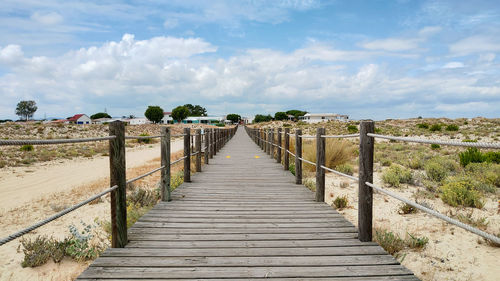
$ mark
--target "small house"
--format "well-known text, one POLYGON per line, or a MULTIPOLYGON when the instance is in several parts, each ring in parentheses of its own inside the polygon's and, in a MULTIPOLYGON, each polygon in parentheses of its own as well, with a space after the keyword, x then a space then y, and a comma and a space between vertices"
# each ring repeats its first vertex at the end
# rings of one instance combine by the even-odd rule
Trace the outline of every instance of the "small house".
POLYGON ((68 119, 69 124, 70 123, 77 124, 91 124, 91 119, 85 114, 77 114, 72 117, 68 119))
POLYGON ((164 112, 164 117, 162 119, 161 123, 166 124, 173 124, 174 122, 174 121, 171 115, 172 115, 172 112, 164 112))
POLYGON ((308 123, 314 123, 325 122, 333 120, 342 121, 347 121, 348 119, 348 115, 343 115, 332 113, 308 113, 303 116, 299 117, 299 120, 308 123))
POLYGON ((142 117, 140 118, 134 118, 128 119, 130 125, 138 125, 149 124, 152 122, 147 119, 147 118, 142 117))

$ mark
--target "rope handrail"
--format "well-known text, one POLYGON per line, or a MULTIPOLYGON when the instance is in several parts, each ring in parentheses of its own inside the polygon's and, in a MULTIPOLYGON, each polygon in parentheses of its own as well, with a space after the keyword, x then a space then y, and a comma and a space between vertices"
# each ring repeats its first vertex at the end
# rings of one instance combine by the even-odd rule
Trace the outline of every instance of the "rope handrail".
POLYGON ((297 158, 302 161, 310 164, 316 166, 316 163, 313 162, 303 158, 299 157, 297 158))
POLYGON ((448 222, 468 231, 478 235, 495 243, 500 244, 500 238, 480 230, 476 228, 449 217, 436 211, 431 209, 409 200, 394 193, 390 191, 386 190, 371 183, 365 181, 365 184, 373 188, 378 191, 394 198, 405 203, 423 211, 440 219, 448 222))
POLYGON ((110 192, 114 190, 119 187, 116 185, 107 189, 102 192, 91 197, 77 204, 67 208, 59 212, 54 215, 39 222, 10 235, 7 237, 0 240, 0 246, 34 230, 60 217, 81 207, 110 192))
POLYGON ((186 136, 186 134, 175 134, 171 135, 171 137, 177 137, 186 136))
POLYGON ((183 156, 185 157, 182 157, 170 163, 170 165, 173 165, 187 158, 187 156, 183 156))
POLYGON ((160 166, 162 167, 156 168, 155 169, 144 174, 137 177, 131 179, 125 182, 128 184, 136 181, 150 175, 160 170, 165 168, 165 166, 160 166))
POLYGON ((195 153, 191 153, 190 156, 193 156, 198 154, 200 152, 193 152, 195 153))
POLYGON ((317 137, 315 136, 305 135, 301 135, 298 137, 303 138, 307 138, 312 139, 317 137))
POLYGON ((116 136, 106 136, 104 137, 87 138, 75 139, 59 139, 37 140, 0 140, 0 145, 42 145, 59 144, 76 143, 89 142, 102 141, 111 140, 116 138, 116 136))
POLYGON ((361 135, 359 134, 348 134, 346 135, 321 135, 322 138, 349 138, 358 137, 361 135))
POLYGON ((420 143, 433 144, 446 145, 455 146, 470 147, 485 148, 489 148, 500 149, 500 143, 495 143, 473 142, 468 142, 446 141, 434 140, 426 139, 422 139, 407 137, 399 137, 382 135, 369 133, 367 135, 371 137, 378 138, 393 140, 399 141, 410 142, 420 143))
POLYGON ((296 155, 290 151, 288 150, 285 151, 290 154, 294 157, 296 157, 296 155))
POLYGON ((358 178, 341 172, 327 167, 323 165, 320 166, 320 167, 328 171, 341 176, 346 177, 357 182, 360 180, 358 178))
POLYGON ((165 137, 162 135, 155 135, 153 136, 125 136, 125 139, 149 139, 158 138, 165 137))

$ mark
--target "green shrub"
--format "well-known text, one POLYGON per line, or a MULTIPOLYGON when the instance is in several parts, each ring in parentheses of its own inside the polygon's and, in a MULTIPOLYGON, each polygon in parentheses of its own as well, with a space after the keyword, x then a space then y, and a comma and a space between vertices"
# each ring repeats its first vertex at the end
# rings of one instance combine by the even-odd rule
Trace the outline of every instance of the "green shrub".
POLYGON ((292 125, 287 123, 285 123, 284 122, 283 127, 292 127, 292 125))
POLYGON ((289 170, 295 177, 295 164, 291 163, 289 165, 289 170))
POLYGON ((353 175, 354 169, 351 165, 347 164, 341 164, 336 167, 336 171, 337 169, 338 171, 348 175, 353 175))
POLYGON ((462 142, 469 142, 473 143, 478 142, 476 139, 463 139, 462 142))
POLYGON ((390 159, 384 158, 380 160, 381 165, 384 166, 390 166, 392 165, 392 161, 390 159))
POLYGON ((483 156, 485 162, 500 164, 500 151, 491 151, 484 153, 483 156))
POLYGON ((424 169, 428 178, 436 182, 440 182, 446 178, 449 174, 458 170, 457 164, 453 160, 440 157, 436 157, 431 159, 424 165, 424 169))
POLYGON ((478 148, 474 147, 469 147, 468 149, 463 152, 459 153, 460 164, 464 167, 468 165, 470 163, 479 163, 484 162, 484 158, 482 154, 478 148))
POLYGON ((470 163, 465 169, 465 175, 483 184, 486 184, 492 186, 491 190, 487 190, 490 192, 495 192, 495 187, 500 187, 500 165, 498 164, 484 162, 486 163, 470 163))
POLYGON ((470 181, 462 180, 464 181, 455 181, 447 183, 441 187, 441 198, 443 202, 449 205, 454 207, 459 206, 469 207, 482 208, 484 204, 481 200, 481 194, 478 192, 470 181))
POLYGON ((397 235, 392 232, 387 230, 375 229, 375 231, 374 240, 385 250, 390 254, 393 255, 405 248, 405 243, 403 239, 402 239, 397 235))
POLYGON ((50 258, 57 263, 61 261, 65 254, 64 245, 65 242, 59 242, 52 238, 48 238, 44 236, 38 236, 33 240, 26 238, 22 238, 20 241, 23 248, 24 258, 20 265, 23 267, 36 267, 45 264, 50 258))
POLYGON ((472 216, 472 212, 468 212, 467 214, 458 214, 454 217, 461 222, 472 226, 483 230, 487 230, 486 229, 489 223, 486 217, 481 217, 475 220, 472 216))
POLYGON ((408 162, 408 166, 409 168, 417 170, 418 169, 422 169, 424 165, 424 162, 421 156, 420 155, 416 155, 409 159, 408 162))
MULTIPOLYGON (((152 139, 150 138, 146 138, 142 139, 137 139, 137 142, 140 143, 148 144, 151 143, 152 139)), ((145 136, 149 136, 149 134, 145 133, 140 134, 139 136, 143 137, 145 136)))
POLYGON ((421 129, 427 129, 429 128, 429 124, 425 123, 419 123, 421 124, 417 124, 417 127, 421 129))
POLYGON ((440 124, 432 124, 434 125, 430 126, 429 130, 433 132, 436 131, 441 131, 442 127, 440 124))
POLYGON ((399 206, 399 210, 401 214, 407 214, 416 213, 417 211, 417 209, 411 205, 405 203, 399 206))
POLYGON ((449 124, 451 125, 447 125, 446 130, 449 131, 457 131, 459 130, 459 126, 454 124, 449 124))
POLYGON ((216 123, 215 126, 220 127, 225 127, 225 124, 223 123, 216 123))
POLYGON ((305 186, 312 191, 315 192, 316 188, 316 184, 315 179, 311 178, 306 178, 304 181, 304 186, 305 186))
POLYGON ((342 196, 339 196, 334 199, 333 203, 336 208, 340 210, 346 208, 348 205, 348 199, 346 195, 342 196))
POLYGON ((357 126, 353 125, 349 125, 348 124, 347 129, 350 133, 357 133, 358 131, 358 130, 357 126))
POLYGON ((20 151, 24 151, 26 152, 33 151, 34 149, 33 145, 24 145, 20 147, 20 151))
POLYGON ((441 148, 439 144, 431 144, 431 149, 436 150, 441 148))
POLYGON ((129 194, 127 194, 127 201, 131 203, 132 204, 136 204, 140 206, 141 207, 148 206, 152 206, 156 204, 158 202, 159 198, 159 193, 155 192, 156 191, 149 190, 142 188, 136 188, 129 194))
POLYGON ((428 237, 417 237, 409 233, 408 232, 409 238, 407 241, 408 248, 409 247, 413 249, 421 249, 425 247, 429 241, 428 237))
POLYGON ((399 187, 401 183, 410 183, 412 176, 411 170, 400 165, 394 164, 392 164, 389 168, 384 171, 382 175, 382 179, 385 183, 391 185, 389 186, 399 187))

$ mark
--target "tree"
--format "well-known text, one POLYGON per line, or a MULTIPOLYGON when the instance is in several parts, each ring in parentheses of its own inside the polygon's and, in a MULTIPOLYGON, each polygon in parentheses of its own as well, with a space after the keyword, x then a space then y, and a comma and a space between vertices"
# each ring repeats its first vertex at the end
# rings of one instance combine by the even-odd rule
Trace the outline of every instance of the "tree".
POLYGON ((185 104, 184 107, 186 107, 188 110, 189 111, 188 116, 207 116, 207 113, 205 108, 199 105, 185 104))
POLYGON ((294 115, 294 117, 297 121, 298 120, 300 116, 304 116, 307 112, 306 111, 294 110, 289 110, 285 113, 289 115, 294 115))
POLYGON ((257 114, 254 119, 255 124, 256 123, 263 122, 267 122, 272 120, 272 116, 268 114, 269 115, 265 115, 257 114))
POLYGON ((145 115, 147 119, 155 123, 160 123, 164 116, 164 112, 162 108, 158 106, 148 106, 147 110, 146 110, 144 115, 145 115))
POLYGON ((99 112, 99 113, 94 114, 89 117, 92 119, 108 118, 110 118, 112 117, 108 114, 103 112, 99 112))
POLYGON ((288 117, 287 113, 283 112, 276 112, 274 118, 276 120, 286 120, 288 117))
POLYGON ((178 106, 172 110, 172 118, 178 122, 180 123, 182 120, 189 116, 189 109, 185 106, 178 106))
POLYGON ((27 120, 33 116, 37 109, 36 102, 31 100, 29 101, 21 101, 17 104, 16 111, 16 115, 20 116, 22 120, 27 120))
POLYGON ((226 119, 232 121, 233 123, 237 123, 241 120, 241 116, 237 114, 228 114, 226 117, 226 119))

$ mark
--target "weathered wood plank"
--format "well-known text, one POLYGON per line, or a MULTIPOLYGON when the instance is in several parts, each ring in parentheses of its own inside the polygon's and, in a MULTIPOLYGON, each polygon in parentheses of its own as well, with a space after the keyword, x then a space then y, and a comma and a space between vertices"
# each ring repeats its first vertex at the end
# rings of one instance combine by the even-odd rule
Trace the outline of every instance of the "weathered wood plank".
POLYGON ((341 239, 343 240, 336 239, 328 240, 282 240, 260 241, 245 240, 243 241, 184 241, 132 241, 128 243, 127 248, 158 248, 179 249, 190 248, 194 249, 215 248, 281 248, 326 247, 366 246, 374 246, 378 244, 371 242, 360 242, 359 240, 351 239, 341 239))
POLYGON ((357 233, 353 232, 331 232, 323 233, 325 232, 311 233, 297 233, 293 234, 281 233, 255 234, 251 233, 239 234, 168 234, 158 233, 156 234, 144 232, 140 233, 133 232, 128 234, 131 241, 143 241, 147 240, 162 241, 230 241, 251 240, 255 241, 278 240, 310 240, 313 234, 315 239, 352 239, 357 238, 357 233))

